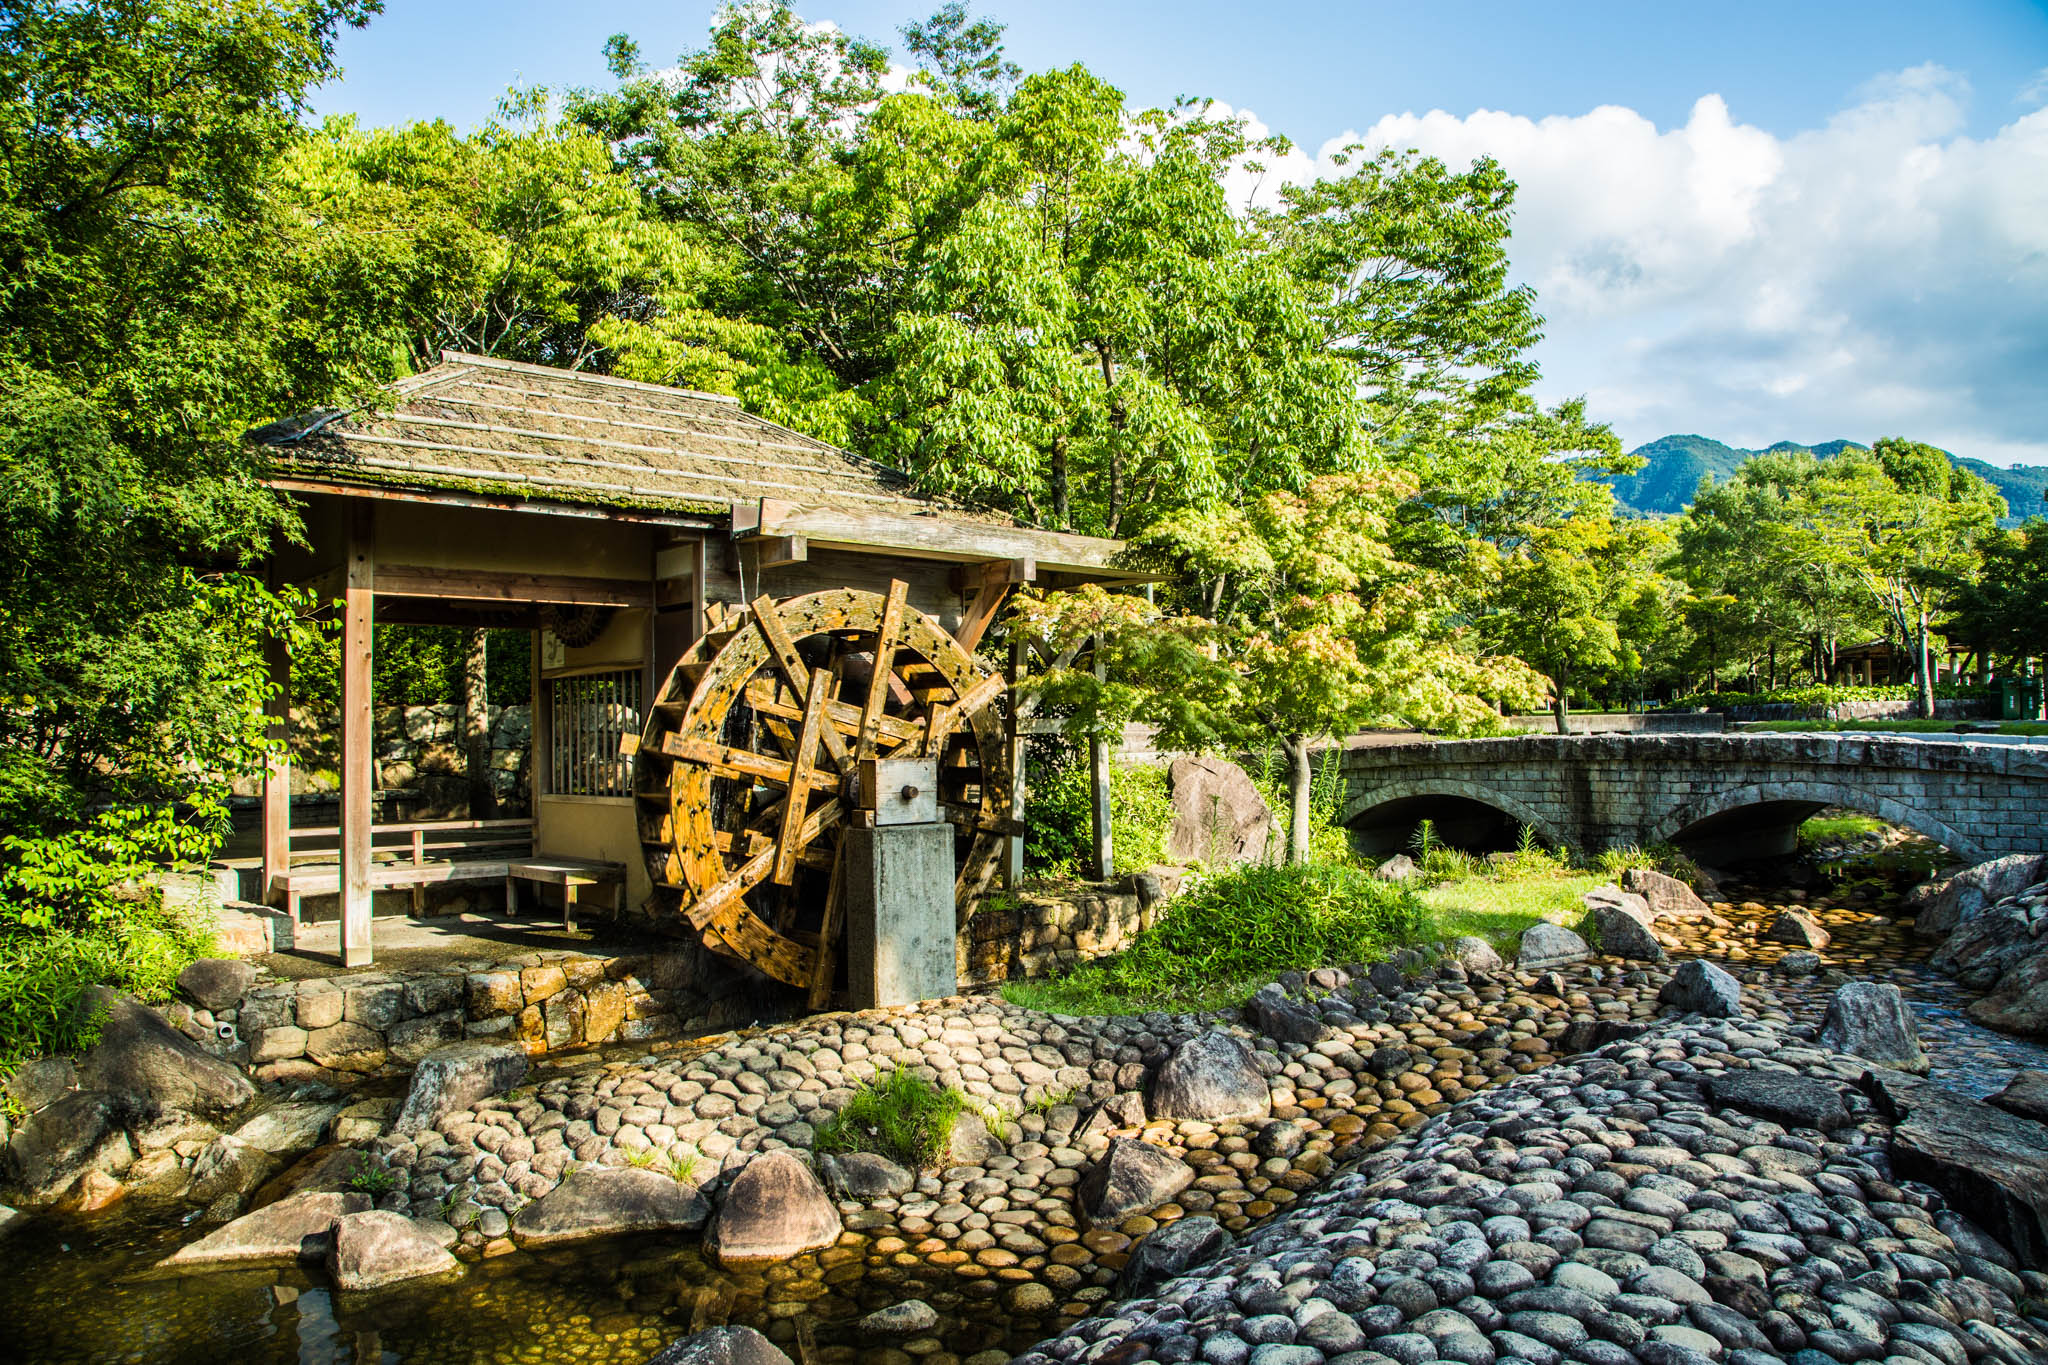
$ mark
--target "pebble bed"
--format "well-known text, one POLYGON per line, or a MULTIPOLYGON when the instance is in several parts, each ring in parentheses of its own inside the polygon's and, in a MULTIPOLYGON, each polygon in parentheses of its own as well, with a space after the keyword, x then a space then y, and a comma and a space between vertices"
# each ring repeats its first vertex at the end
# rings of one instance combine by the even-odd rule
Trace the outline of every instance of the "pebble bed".
POLYGON ((1017 1359, 1024 1365, 1071 1361, 1203 1361, 1210 1365, 1520 1365, 1677 1365, 1907 1361, 1957 1365, 1980 1358, 2020 1365, 2048 1358, 2048 1336, 2016 1315, 2015 1300, 2048 1288, 1929 1188, 1892 1181, 1884 1145, 1888 1128, 1851 1084, 1868 1064, 1803 1047, 1788 1030, 1747 1021, 1681 1021, 1496 1088, 1366 1159, 1267 1224, 1231 1252, 1104 1317, 1079 1324, 1017 1359), (1783 1070, 1838 1083, 1855 1123, 1825 1136, 1702 1102, 1702 1079, 1733 1067, 1783 1070))

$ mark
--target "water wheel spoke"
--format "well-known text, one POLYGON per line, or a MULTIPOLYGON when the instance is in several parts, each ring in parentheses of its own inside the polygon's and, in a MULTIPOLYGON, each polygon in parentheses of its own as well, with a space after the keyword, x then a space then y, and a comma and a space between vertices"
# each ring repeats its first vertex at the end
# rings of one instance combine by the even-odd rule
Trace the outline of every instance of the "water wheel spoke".
POLYGON ((908 585, 901 580, 893 580, 886 597, 873 654, 870 682, 865 703, 860 714, 858 738, 859 757, 871 758, 877 755, 876 743, 889 695, 895 655, 901 634, 908 585))
POLYGON ((712 742, 668 734, 662 738, 661 751, 668 757, 701 765, 717 776, 747 781, 764 780, 790 786, 792 773, 792 761, 712 742))
POLYGON ((815 771, 815 756, 821 734, 830 730, 823 717, 830 691, 837 681, 836 674, 825 669, 813 670, 784 809, 773 874, 776 883, 785 887, 793 883, 799 854, 803 851, 799 839, 809 802, 809 796, 815 771))
MULTIPOLYGON (((763 596, 753 602, 755 622, 768 644, 773 659, 796 695, 808 696, 810 692, 810 670, 803 662, 777 604, 770 598, 763 596)), ((852 758, 836 729, 827 726, 823 733, 824 742, 835 766, 842 774, 850 770, 852 758)))

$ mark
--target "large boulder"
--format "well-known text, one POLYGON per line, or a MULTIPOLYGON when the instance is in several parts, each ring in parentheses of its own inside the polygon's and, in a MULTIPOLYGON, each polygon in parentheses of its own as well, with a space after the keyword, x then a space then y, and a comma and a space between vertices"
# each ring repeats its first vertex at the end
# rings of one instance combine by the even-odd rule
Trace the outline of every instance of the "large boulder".
POLYGON ((1666 958, 1665 950, 1651 932, 1649 907, 1644 897, 1604 885, 1584 894, 1582 900, 1602 953, 1630 961, 1663 962, 1666 958))
POLYGON ((1234 1239, 1213 1217, 1194 1214, 1157 1227, 1134 1246, 1118 1277, 1115 1292, 1120 1300, 1150 1296, 1157 1287, 1197 1266, 1211 1261, 1233 1248, 1234 1239))
POLYGON ((1516 955, 1516 967, 1525 970, 1540 970, 1584 960, 1591 956, 1591 949, 1584 939, 1570 930, 1545 921, 1534 925, 1524 932, 1516 955))
POLYGON ((1211 1121, 1266 1118, 1271 1114, 1271 1090, 1250 1049, 1240 1039, 1214 1029, 1184 1041, 1162 1063, 1153 1085, 1148 1111, 1156 1117, 1211 1121))
POLYGON ((2006 898, 1958 925, 1929 958, 1931 967, 1956 978, 1963 984, 1978 990, 1990 990, 2007 973, 2044 947, 2030 932, 2026 908, 2018 898, 2006 898))
POLYGON ((1881 1109, 1896 1120, 1890 1142, 1891 1163, 1898 1178, 1920 1180, 1939 1190, 1953 1207, 1963 1209, 2031 1269, 2048 1267, 2048 1126, 1954 1093, 1928 1081, 1883 1068, 1866 1074, 1864 1081, 1881 1109))
POLYGON ((692 1231, 703 1227, 711 1215, 710 1203, 695 1186, 684 1184, 654 1170, 629 1167, 589 1167, 575 1171, 541 1198, 521 1208, 511 1222, 511 1238, 522 1248, 534 1248, 597 1238, 652 1232, 692 1231))
POLYGON ((1989 1097, 1988 1103, 2022 1117, 2048 1122, 2048 1071, 2024 1070, 2017 1073, 2003 1090, 1989 1097))
POLYGON ((99 1040, 79 1064, 79 1089, 106 1094, 120 1122, 131 1125, 149 1122, 170 1111, 223 1117, 251 1101, 257 1092, 251 1082, 232 1065, 206 1052, 148 1007, 104 987, 93 987, 84 992, 79 1006, 101 1019, 99 1040))
POLYGON ((1914 921, 1917 933, 1932 937, 1944 936, 1991 906, 2041 880, 2048 869, 2048 854, 2012 854, 1964 869, 1945 880, 1914 921))
POLYGON ((301 1260, 318 1261, 328 1252, 332 1228, 338 1219, 370 1209, 369 1196, 354 1192, 308 1192, 287 1197, 226 1224, 157 1263, 158 1270, 175 1272, 290 1264, 301 1260))
POLYGON ((743 1326, 722 1326, 708 1329, 677 1340, 646 1361, 644 1365, 793 1365, 789 1357, 756 1329, 743 1326))
POLYGON ((1412 880, 1421 875, 1421 869, 1414 859, 1406 853, 1398 853, 1376 866, 1373 875, 1379 880, 1391 882, 1404 882, 1412 880))
POLYGON ((56 1197, 90 1166, 104 1139, 115 1131, 115 1115, 108 1097, 95 1093, 73 1092, 63 1095, 24 1120, 5 1149, 5 1173, 32 1201, 40 1203, 56 1197))
POLYGON ((1132 1215, 1146 1213, 1171 1199, 1192 1184, 1195 1174, 1191 1167, 1162 1148, 1133 1139, 1112 1138, 1106 1155, 1082 1178, 1077 1188, 1077 1207, 1090 1227, 1114 1228, 1132 1215))
POLYGON ((1465 935, 1452 940, 1447 947, 1447 956, 1468 972, 1496 972, 1502 970, 1505 965, 1499 953, 1486 939, 1472 935, 1465 935))
POLYGON ((460 1277, 463 1265, 432 1235, 412 1219, 395 1212, 373 1210, 346 1214, 335 1221, 327 1256, 328 1268, 336 1287, 344 1291, 368 1291, 407 1281, 460 1277))
POLYGON ((1309 1044, 1319 1041, 1329 1032, 1318 1011, 1304 1002, 1291 998, 1278 983, 1269 983, 1254 994, 1246 1006, 1250 1022, 1260 1033, 1280 1041, 1309 1044))
POLYGON ((715 1222, 712 1243, 717 1260, 728 1267, 771 1264, 835 1244, 842 1230, 841 1220, 827 1193, 811 1170, 786 1149, 761 1154, 748 1163, 732 1182, 715 1222))
POLYGON ((2029 1036, 2048 1035, 2048 952, 2036 952, 2004 973, 1989 994, 1971 1003, 1965 1012, 1971 1020, 1998 1031, 2029 1036))
POLYGON ((1264 860, 1275 828, 1274 817, 1243 768, 1219 757, 1183 757, 1174 759, 1168 769, 1168 786, 1175 813, 1164 844, 1168 859, 1178 863, 1203 862, 1219 868, 1264 860))
POLYGON ((288 1155, 311 1150, 320 1144, 329 1126, 344 1106, 338 1103, 293 1102, 272 1106, 234 1130, 233 1137, 261 1151, 275 1155, 288 1155))
POLYGON ((914 1188, 914 1174, 882 1155, 866 1152, 851 1152, 836 1155, 820 1154, 820 1172, 829 1190, 842 1198, 864 1202, 880 1198, 902 1196, 914 1188))
POLYGON ((1870 982, 1851 982, 1840 987, 1831 999, 1817 1040, 1824 1046, 1886 1066, 1924 1074, 1931 1065, 1919 1042, 1917 1026, 1897 986, 1870 982))
POLYGON ((1742 1016, 1741 986, 1738 980, 1726 971, 1701 959, 1690 959, 1682 964, 1659 992, 1658 1002, 1667 1009, 1710 1017, 1733 1018, 1742 1016))
POLYGON ((524 1050, 516 1045, 473 1039, 433 1049, 418 1062, 404 1103, 393 1125, 393 1131, 402 1134, 430 1129, 445 1115, 472 1105, 475 1101, 510 1090, 526 1076, 530 1064, 524 1050))
POLYGON ((1711 1074, 1705 1081, 1706 1092, 1717 1107, 1729 1107, 1791 1126, 1830 1131, 1845 1126, 1850 1119, 1837 1088, 1818 1080, 1790 1072, 1744 1069, 1711 1074))
POLYGON ((1623 873, 1622 884, 1626 890, 1642 897, 1648 905, 1652 921, 1667 918, 1717 918, 1709 906, 1683 881, 1660 872, 1643 868, 1630 868, 1623 873))
POLYGON ((254 982, 255 969, 246 963, 232 958, 203 958, 188 964, 175 979, 181 992, 198 1007, 212 1011, 235 1008, 254 982))

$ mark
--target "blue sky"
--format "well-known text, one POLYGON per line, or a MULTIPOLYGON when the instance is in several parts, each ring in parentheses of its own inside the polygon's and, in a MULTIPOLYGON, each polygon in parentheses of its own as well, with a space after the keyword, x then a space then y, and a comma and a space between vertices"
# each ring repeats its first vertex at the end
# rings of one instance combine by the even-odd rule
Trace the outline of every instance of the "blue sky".
MULTIPOLYGON (((2048 463, 2048 203, 2048 4, 1996 0, 1907 4, 1593 3, 1265 4, 1040 1, 975 7, 1008 23, 1011 55, 1029 70, 1081 61, 1145 106, 1186 94, 1214 97, 1301 146, 1290 176, 1329 172, 1328 152, 1350 138, 1419 148, 1454 160, 1496 155, 1522 184, 1514 261, 1550 321, 1541 351, 1547 399, 1585 393, 1631 445, 1671 431, 1697 431, 1742 445, 1907 433, 1998 462, 2048 463)), ((352 112, 373 123, 437 117, 469 127, 513 81, 564 87, 605 81, 599 48, 611 32, 630 32, 657 64, 702 41, 715 5, 701 3, 583 5, 387 0, 389 12, 340 44, 346 77, 318 92, 319 112, 352 112)), ((881 42, 934 6, 867 0, 816 0, 801 12, 881 42)))

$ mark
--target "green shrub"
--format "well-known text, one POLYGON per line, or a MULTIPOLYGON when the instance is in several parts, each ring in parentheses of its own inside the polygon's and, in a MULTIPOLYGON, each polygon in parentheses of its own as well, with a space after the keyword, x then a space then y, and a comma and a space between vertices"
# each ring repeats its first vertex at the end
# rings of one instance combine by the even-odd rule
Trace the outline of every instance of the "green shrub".
POLYGON ((955 1119, 973 1107, 958 1087, 938 1087, 915 1072, 898 1067, 857 1088, 842 1111, 817 1125, 816 1150, 827 1152, 872 1151, 913 1169, 935 1165, 945 1153, 955 1119))
MULTIPOLYGON (((1317 763, 1311 775, 1308 861, 1312 863, 1343 863, 1356 860, 1349 831, 1338 823, 1346 794, 1340 771, 1341 764, 1334 760, 1317 763)), ((1248 756, 1247 773, 1274 817, 1273 848, 1276 861, 1291 847, 1291 799, 1286 787, 1284 758, 1278 750, 1268 750, 1248 756)))
MULTIPOLYGON (((1879 700, 1913 700, 1918 690, 1911 684, 1860 686, 1821 684, 1787 687, 1758 692, 1729 691, 1700 693, 1674 699, 1669 708, 1683 710, 1695 709, 1724 710, 1731 707, 1782 704, 1820 709, 1849 702, 1879 700)), ((1994 699, 1999 695, 1997 687, 1972 684, 1936 683, 1932 693, 1939 700, 1973 700, 1994 699)))
POLYGON ((1238 1003, 1279 972, 1374 958, 1422 936, 1428 917, 1419 899, 1407 888, 1380 881, 1357 865, 1324 863, 1292 866, 1241 866, 1214 876, 1170 903, 1159 923, 1138 935, 1128 950, 1048 981, 1012 983, 1004 988, 1006 999, 1030 1007, 1068 1013, 1135 1013, 1158 1008, 1187 1009, 1219 1008, 1238 1003))
MULTIPOLYGON (((1083 877, 1092 862, 1093 799, 1090 769, 1083 748, 1066 746, 1058 760, 1033 772, 1026 804, 1027 860, 1042 875, 1060 878, 1083 877)), ((1110 768, 1110 794, 1113 876, 1125 876, 1165 860, 1165 841, 1175 814, 1163 766, 1112 761, 1110 768)))

